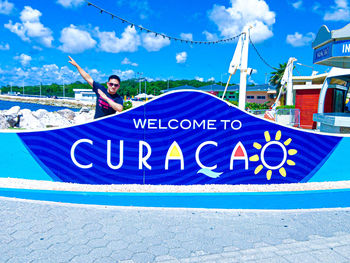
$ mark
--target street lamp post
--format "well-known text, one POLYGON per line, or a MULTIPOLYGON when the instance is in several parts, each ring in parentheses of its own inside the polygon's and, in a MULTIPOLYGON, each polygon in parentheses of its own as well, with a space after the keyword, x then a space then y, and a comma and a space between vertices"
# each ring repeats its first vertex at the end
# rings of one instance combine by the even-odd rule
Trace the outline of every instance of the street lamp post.
POLYGON ((141 94, 141 77, 143 74, 144 73, 137 72, 138 76, 139 84, 139 94, 141 94))
POLYGON ((228 73, 222 73, 221 76, 221 86, 223 86, 222 83, 223 85, 222 78, 223 76, 227 74, 228 73))

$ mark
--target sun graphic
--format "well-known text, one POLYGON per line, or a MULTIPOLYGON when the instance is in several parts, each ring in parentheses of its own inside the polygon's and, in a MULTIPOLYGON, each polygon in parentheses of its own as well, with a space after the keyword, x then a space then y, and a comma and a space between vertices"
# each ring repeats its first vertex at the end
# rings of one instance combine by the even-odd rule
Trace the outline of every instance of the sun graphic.
POLYGON ((266 176, 267 180, 271 180, 272 173, 274 170, 278 170, 281 176, 286 177, 287 175, 286 169, 283 167, 286 163, 290 166, 295 166, 295 162, 287 158, 298 153, 296 149, 291 149, 287 150, 286 146, 289 146, 292 140, 293 139, 289 138, 282 143, 281 141, 282 134, 280 130, 275 134, 275 140, 271 140, 270 132, 266 131, 264 133, 266 143, 264 146, 254 141, 253 147, 258 150, 261 150, 260 155, 257 154, 250 157, 249 160, 253 162, 257 162, 261 160, 261 164, 256 167, 254 174, 261 172, 264 167, 267 168, 266 176), (278 165, 270 165, 266 162, 265 157, 265 153, 268 147, 272 145, 276 145, 280 147, 283 152, 283 157, 278 165))

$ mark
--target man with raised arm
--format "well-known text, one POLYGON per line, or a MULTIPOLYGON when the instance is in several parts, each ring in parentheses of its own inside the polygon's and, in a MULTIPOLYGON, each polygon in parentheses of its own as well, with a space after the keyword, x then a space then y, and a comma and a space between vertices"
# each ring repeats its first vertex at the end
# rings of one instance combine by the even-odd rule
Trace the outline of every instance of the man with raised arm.
POLYGON ((93 89, 96 94, 97 98, 96 102, 95 119, 116 113, 117 112, 121 112, 123 109, 123 100, 121 96, 116 93, 120 87, 120 78, 116 75, 111 75, 108 79, 107 85, 108 89, 106 90, 104 86, 99 83, 94 81, 89 74, 80 67, 75 60, 74 61, 69 55, 69 63, 76 67, 81 75, 88 83, 93 89))

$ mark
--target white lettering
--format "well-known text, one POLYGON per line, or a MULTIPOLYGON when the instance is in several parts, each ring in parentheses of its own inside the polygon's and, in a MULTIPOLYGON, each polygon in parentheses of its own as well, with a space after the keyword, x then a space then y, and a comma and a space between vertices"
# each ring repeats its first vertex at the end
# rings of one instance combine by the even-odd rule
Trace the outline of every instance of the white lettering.
POLYGON ((167 127, 163 127, 162 125, 162 121, 163 120, 159 119, 159 129, 167 129, 167 127))
POLYGON ((174 141, 169 148, 166 155, 165 164, 165 170, 168 170, 169 164, 169 160, 180 160, 181 166, 181 170, 184 170, 184 159, 182 151, 180 147, 176 141, 174 141))
POLYGON ((148 119, 148 129, 157 129, 156 122, 158 120, 154 119, 148 119))
POLYGON ((220 121, 224 123, 224 130, 228 129, 227 128, 227 123, 231 121, 229 120, 222 120, 220 121))
POLYGON ((81 143, 88 143, 92 145, 93 145, 93 141, 92 141, 88 139, 81 139, 77 141, 76 141, 72 146, 70 153, 71 157, 71 159, 75 165, 79 167, 80 168, 84 169, 88 169, 92 167, 94 165, 91 163, 86 165, 82 164, 81 164, 76 160, 75 155, 75 150, 77 146, 81 143))
POLYGON ((178 120, 174 119, 171 119, 168 123, 168 127, 171 129, 176 129, 179 127, 177 126, 174 127, 170 125, 172 124, 170 123, 174 122, 178 123, 178 120))
POLYGON ((207 126, 209 130, 214 130, 217 128, 215 126, 216 120, 208 120, 208 125, 207 126))
MULTIPOLYGON (((350 44, 345 44, 345 52, 343 50, 343 53, 348 53, 350 52, 350 44)), ((344 45, 343 46, 344 48, 344 45)))
POLYGON ((110 168, 115 170, 121 168, 121 167, 123 164, 123 154, 124 142, 122 139, 120 142, 119 158, 119 162, 116 166, 111 163, 111 140, 107 140, 107 163, 110 168))
POLYGON ((217 168, 217 165, 211 166, 212 167, 208 167, 204 165, 203 165, 199 158, 199 154, 202 148, 207 145, 213 145, 217 147, 218 146, 217 142, 213 141, 208 141, 201 143, 198 147, 195 154, 195 158, 198 165, 202 168, 206 168, 210 170, 213 170, 217 168))
POLYGON ((138 130, 139 126, 143 129, 145 128, 146 124, 146 120, 144 120, 138 119, 136 123, 136 121, 134 118, 133 121, 136 129, 137 128, 138 130))
POLYGON ((238 142, 232 152, 230 160, 230 170, 233 170, 233 161, 236 160, 244 160, 245 162, 245 170, 248 170, 249 165, 248 156, 245 148, 241 142, 238 142), (237 151, 240 150, 239 152, 237 151))
POLYGON ((143 141, 139 141, 139 169, 142 170, 143 166, 143 165, 149 169, 150 170, 151 170, 151 166, 147 163, 147 161, 151 155, 152 150, 150 146, 147 142, 143 141), (145 157, 143 157, 143 146, 146 146, 147 150, 147 153, 145 157))
POLYGON ((191 124, 190 120, 186 119, 184 121, 183 119, 180 123, 180 127, 183 129, 190 129, 191 128, 191 124), (184 122, 185 124, 187 121, 188 125, 189 126, 184 126, 184 122))
POLYGON ((204 130, 205 128, 205 120, 202 120, 199 124, 197 120, 194 120, 193 123, 193 129, 195 129, 197 128, 195 127, 200 128, 202 125, 204 130))
POLYGON ((231 122, 231 127, 233 130, 237 130, 241 129, 242 125, 242 124, 239 120, 235 120, 231 122), (236 123, 236 127, 235 125, 236 123))

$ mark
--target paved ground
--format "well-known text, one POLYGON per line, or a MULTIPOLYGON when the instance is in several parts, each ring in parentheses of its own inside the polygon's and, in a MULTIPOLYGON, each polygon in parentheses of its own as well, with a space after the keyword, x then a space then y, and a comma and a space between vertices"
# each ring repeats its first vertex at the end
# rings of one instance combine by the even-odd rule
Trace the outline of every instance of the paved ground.
POLYGON ((46 202, 28 201, 5 198, 0 198, 0 262, 124 262, 265 262, 350 262, 350 209, 282 211, 254 211, 220 210, 128 208, 62 204, 46 202))

